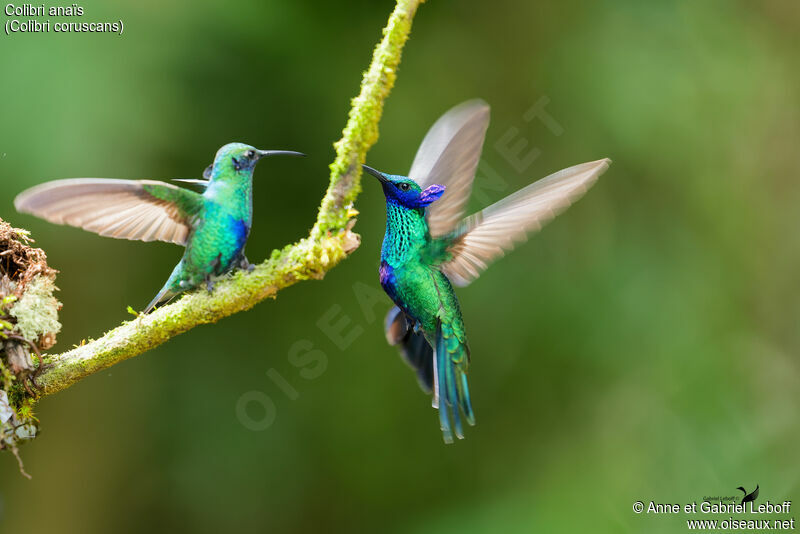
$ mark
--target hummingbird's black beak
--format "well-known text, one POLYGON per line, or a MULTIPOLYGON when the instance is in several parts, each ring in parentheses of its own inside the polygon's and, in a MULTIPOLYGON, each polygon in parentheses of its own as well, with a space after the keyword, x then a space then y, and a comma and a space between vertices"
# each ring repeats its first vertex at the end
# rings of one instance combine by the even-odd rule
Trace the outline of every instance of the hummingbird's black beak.
POLYGON ((296 156, 305 158, 306 154, 300 152, 280 150, 258 150, 259 159, 264 157, 280 155, 296 156))
POLYGON ((376 178, 382 183, 387 183, 388 179, 380 172, 375 169, 363 164, 362 163, 362 168, 369 174, 376 178))

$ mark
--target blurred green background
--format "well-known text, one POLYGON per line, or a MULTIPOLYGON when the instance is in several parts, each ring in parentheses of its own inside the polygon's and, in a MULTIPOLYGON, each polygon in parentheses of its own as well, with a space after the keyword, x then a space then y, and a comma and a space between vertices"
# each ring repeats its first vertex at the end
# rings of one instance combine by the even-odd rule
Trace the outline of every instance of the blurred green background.
MULTIPOLYGON (((493 114, 477 182, 475 210, 561 167, 609 156, 615 163, 583 200, 459 293, 472 346, 471 384, 478 425, 453 447, 442 444, 436 413, 404 364, 384 341, 381 324, 389 299, 362 307, 354 289, 378 288, 377 269, 384 219, 381 190, 369 180, 357 202, 362 248, 320 282, 302 282, 250 311, 188 333, 155 350, 103 372, 39 404, 42 436, 21 450, 32 481, 21 478, 12 455, 0 454, 0 532, 199 532, 684 532, 686 516, 634 515, 634 500, 681 503, 761 485, 761 501, 799 498, 800 276, 798 151, 800 136, 799 7, 796 1, 430 1, 420 8, 369 164, 388 172, 406 173, 424 132, 449 106, 479 96, 491 103, 493 114), (253 390, 275 403, 274 422, 266 431, 250 431, 237 418, 237 401, 253 390), (287 359, 292 346, 304 339, 326 354, 324 372, 310 379, 287 359), (326 313, 349 318, 354 341, 343 350, 316 324, 326 313), (555 129, 527 113, 538 101, 558 125, 555 129), (296 399, 286 395, 267 374, 270 368, 296 390, 296 399)), ((19 191, 49 179, 84 176, 157 179, 198 177, 220 145, 231 141, 308 152, 306 160, 269 159, 255 171, 256 220, 247 253, 253 262, 307 233, 328 180, 327 166, 392 1, 105 2, 86 0, 83 21, 124 20, 124 35, 19 34, 1 37, 3 126, 0 136, 0 217, 30 230, 57 269, 64 328, 55 351, 96 336, 128 319, 127 304, 141 309, 157 291, 182 253, 176 246, 111 240, 16 213, 11 202, 19 191)), ((265 418, 252 404, 248 417, 265 418)))

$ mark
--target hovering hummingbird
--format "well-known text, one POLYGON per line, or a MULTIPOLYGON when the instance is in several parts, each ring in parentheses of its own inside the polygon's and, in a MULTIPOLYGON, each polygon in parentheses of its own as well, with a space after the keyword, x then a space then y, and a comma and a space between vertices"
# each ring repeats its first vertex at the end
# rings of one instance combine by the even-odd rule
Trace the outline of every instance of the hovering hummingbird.
POLYGON ((204 180, 190 179, 176 181, 198 184, 205 190, 200 193, 161 181, 88 178, 56 180, 28 189, 16 197, 14 205, 18 211, 35 215, 53 223, 71 225, 112 238, 146 241, 164 241, 184 246, 186 251, 165 284, 148 306, 146 314, 158 304, 204 283, 209 291, 213 290, 213 277, 221 275, 236 267, 252 270, 244 251, 252 222, 252 177, 255 166, 261 158, 274 155, 304 156, 300 152, 259 150, 243 143, 230 143, 219 149, 212 164, 203 173, 204 180))
POLYGON ((402 356, 416 372, 421 386, 429 394, 433 388, 433 407, 438 409, 444 441, 451 444, 454 434, 463 439, 461 414, 471 426, 475 424, 467 380, 470 353, 461 312, 453 287, 469 285, 491 263, 582 196, 608 167, 611 160, 604 159, 567 168, 534 183, 467 218, 463 218, 489 121, 489 106, 481 100, 472 100, 456 106, 440 118, 427 133, 417 153, 408 176, 385 174, 365 165, 364 169, 381 182, 386 201, 387 221, 381 253, 380 284, 395 304, 386 317, 385 330, 388 343, 399 346, 402 356))

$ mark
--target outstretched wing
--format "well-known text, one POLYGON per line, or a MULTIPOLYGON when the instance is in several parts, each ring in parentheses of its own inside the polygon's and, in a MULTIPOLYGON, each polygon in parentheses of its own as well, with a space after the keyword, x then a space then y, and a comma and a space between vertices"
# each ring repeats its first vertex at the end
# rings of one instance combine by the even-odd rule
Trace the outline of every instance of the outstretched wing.
POLYGON ((440 117, 427 133, 419 148, 408 176, 424 189, 433 184, 445 185, 446 189, 442 197, 426 209, 426 217, 431 235, 435 237, 451 233, 463 216, 465 206, 470 195, 472 185, 489 121, 489 106, 483 100, 470 100, 453 108, 440 117))
POLYGON ((91 178, 81 178, 51 181, 27 190, 16 197, 14 204, 18 211, 35 215, 53 223, 74 226, 112 238, 151 241, 157 240, 185 245, 197 215, 201 212, 203 204, 201 194, 163 182, 146 180, 139 181, 91 178))
POLYGON ((582 196, 608 167, 611 161, 604 159, 574 166, 560 171, 536 182, 505 198, 464 220, 448 241, 449 259, 441 264, 440 268, 454 284, 461 286, 469 284, 493 261, 513 248, 516 243, 523 240, 531 233, 536 231, 582 196))

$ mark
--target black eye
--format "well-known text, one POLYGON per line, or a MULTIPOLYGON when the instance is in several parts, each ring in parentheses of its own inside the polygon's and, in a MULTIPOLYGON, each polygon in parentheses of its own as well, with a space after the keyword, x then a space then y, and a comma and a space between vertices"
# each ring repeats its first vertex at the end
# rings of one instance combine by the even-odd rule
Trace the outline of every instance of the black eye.
POLYGON ((410 185, 407 183, 400 183, 398 187, 403 191, 407 191, 410 189, 410 185))
POLYGON ((249 159, 253 159, 255 156, 255 151, 253 150, 248 150, 245 155, 249 159))

